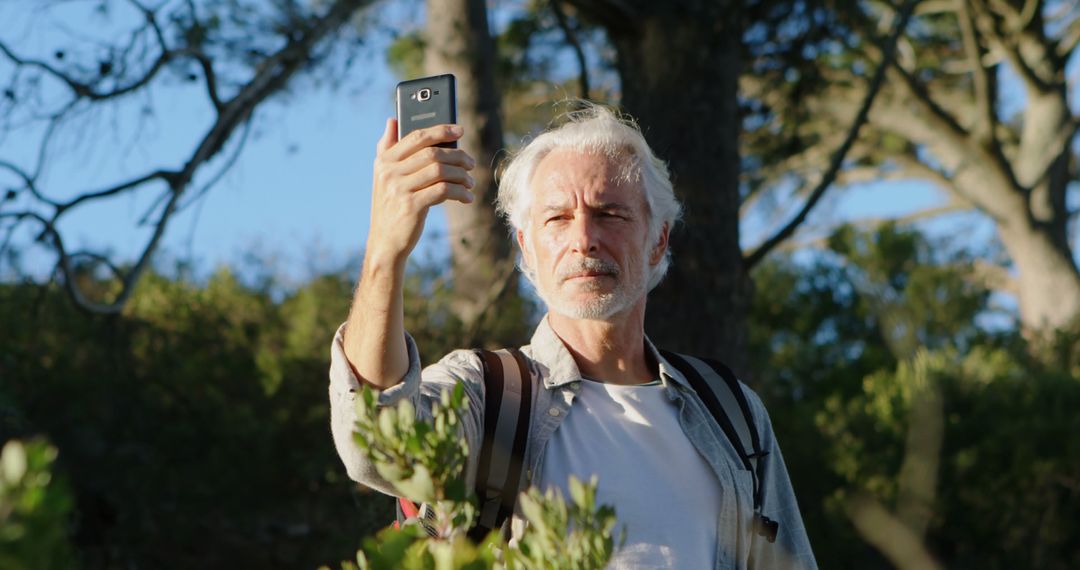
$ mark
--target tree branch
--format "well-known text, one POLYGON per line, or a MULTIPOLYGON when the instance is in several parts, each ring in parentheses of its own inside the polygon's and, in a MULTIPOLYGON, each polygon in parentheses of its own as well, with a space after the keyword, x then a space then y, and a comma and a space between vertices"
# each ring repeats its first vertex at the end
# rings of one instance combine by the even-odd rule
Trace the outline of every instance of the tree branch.
MULTIPOLYGON (((869 217, 852 220, 850 224, 866 230, 872 231, 886 224, 907 225, 941 216, 970 210, 970 207, 958 202, 952 202, 939 206, 929 207, 922 210, 918 210, 898 217, 869 217)), ((828 237, 819 235, 799 241, 793 238, 778 246, 774 251, 788 253, 798 251, 807 248, 813 248, 824 250, 828 248, 828 237)))
POLYGON ((251 130, 251 118, 249 117, 243 124, 244 128, 240 135, 240 139, 233 154, 226 161, 220 170, 216 173, 198 190, 183 204, 177 207, 178 213, 189 207, 205 195, 229 171, 239 158, 248 138, 251 130))
POLYGON ((1058 57, 1063 60, 1067 60, 1080 43, 1080 16, 1071 22, 1063 31, 1056 44, 1055 51, 1058 57))
POLYGON ((934 127, 956 137, 966 138, 971 134, 950 113, 931 96, 928 89, 906 70, 898 66, 894 66, 893 69, 899 81, 922 109, 933 119, 934 127))
POLYGON ((220 110, 221 103, 217 90, 217 80, 210 60, 203 52, 187 47, 174 50, 169 48, 156 16, 156 12, 143 6, 136 0, 128 1, 143 13, 149 28, 153 31, 161 52, 146 71, 140 77, 129 83, 109 91, 101 91, 95 90, 92 83, 81 81, 51 65, 43 61, 23 58, 14 53, 5 43, 0 42, 0 51, 18 66, 38 68, 67 85, 74 94, 76 99, 84 98, 91 101, 100 101, 118 98, 138 90, 149 84, 168 63, 186 57, 194 59, 199 65, 203 72, 209 98, 216 109, 220 110))
MULTIPOLYGON (((188 48, 174 52, 176 57, 187 56, 195 60, 202 70, 208 97, 215 109, 220 113, 222 104, 217 87, 217 78, 211 60, 201 51, 188 48)), ((152 30, 163 53, 167 53, 171 51, 158 21, 156 11, 145 7, 136 0, 128 0, 142 12, 152 30)), ((195 16, 194 7, 189 5, 194 20, 195 16)))
POLYGON ((558 23, 564 34, 566 40, 573 50, 577 60, 579 68, 579 82, 580 98, 587 100, 589 99, 589 86, 588 67, 584 51, 573 30, 570 26, 566 15, 561 4, 561 0, 551 0, 551 6, 558 23))
POLYGON ((926 549, 921 540, 896 517, 875 499, 866 494, 860 494, 847 502, 846 510, 858 532, 864 539, 884 554, 895 567, 901 570, 937 570, 942 568, 926 549))
MULTIPOLYGON (((1022 193, 1012 166, 1001 152, 996 152, 973 140, 970 134, 932 98, 925 87, 906 71, 894 66, 893 70, 900 76, 902 85, 924 112, 927 127, 934 131, 931 140, 918 140, 909 136, 910 141, 930 146, 946 145, 952 149, 955 155, 962 157, 955 169, 953 176, 963 167, 990 165, 996 174, 1002 177, 1006 184, 1000 188, 1006 188, 1018 196, 1022 193)), ((1001 200, 1005 195, 994 198, 979 199, 970 193, 966 196, 981 208, 990 213, 998 211, 1002 208, 1012 208, 1011 204, 994 204, 994 200, 1001 200)), ((908 127, 905 123, 907 117, 893 116, 892 129, 903 134, 908 127)), ((999 187, 988 184, 989 189, 999 187)))
POLYGON ((787 224, 757 248, 748 256, 744 258, 744 265, 748 272, 780 243, 792 235, 829 188, 839 171, 848 152, 858 137, 859 131, 866 121, 874 101, 882 85, 888 69, 892 66, 895 57, 897 44, 905 29, 918 0, 907 0, 901 9, 886 43, 888 47, 884 50, 882 59, 870 83, 862 104, 844 141, 834 153, 828 170, 811 193, 798 214, 787 224))
MULTIPOLYGON (((228 101, 218 101, 212 66, 204 54, 191 50, 168 51, 164 45, 164 37, 148 9, 144 11, 164 50, 150 73, 131 85, 108 93, 98 93, 83 85, 75 91, 83 99, 100 100, 139 88, 149 83, 165 61, 180 55, 194 57, 203 67, 212 101, 218 112, 212 124, 180 170, 158 170, 104 189, 83 194, 63 203, 48 201, 31 185, 32 190, 40 201, 52 205, 55 210, 51 218, 35 212, 0 213, 0 219, 34 220, 42 226, 41 235, 47 238, 59 258, 57 265, 68 295, 80 309, 93 313, 114 315, 120 311, 133 292, 136 283, 149 264, 171 219, 179 209, 179 201, 199 169, 220 152, 239 126, 248 125, 257 106, 282 89, 295 74, 311 62, 317 45, 345 23, 355 11, 372 0, 339 0, 330 6, 321 17, 316 17, 298 27, 283 47, 260 64, 254 76, 228 101), (155 223, 153 232, 132 268, 122 273, 110 262, 110 267, 121 276, 122 288, 114 299, 108 302, 90 300, 78 286, 72 261, 75 254, 68 253, 56 224, 59 217, 79 205, 134 190, 154 180, 163 180, 168 184, 167 201, 155 223)), ((246 127, 237 150, 197 193, 195 200, 214 185, 235 162, 248 132, 246 127)), ((37 178, 11 165, 0 163, 31 184, 37 178)), ((43 166, 48 136, 39 152, 38 172, 43 166)), ((82 251, 77 254, 107 261, 105 257, 93 252, 82 251)), ((22 62, 4 46, 2 50, 17 63, 22 62)), ((59 121, 64 112, 52 117, 51 130, 59 121)), ((68 84, 82 85, 72 79, 68 84)), ((57 70, 58 77, 67 77, 57 70)))
POLYGON ((50 75, 64 83, 73 91, 80 96, 90 91, 89 86, 79 82, 47 63, 36 60, 25 59, 18 56, 2 41, 0 41, 0 51, 14 63, 18 66, 30 67, 40 69, 50 75))
POLYGON ((134 189, 148 182, 159 179, 163 180, 170 183, 179 174, 173 171, 158 170, 133 179, 129 180, 102 190, 82 194, 65 203, 60 203, 56 205, 56 213, 54 219, 71 208, 89 200, 94 200, 108 197, 116 195, 125 191, 134 189))
MULTIPOLYGON (((1000 16, 981 0, 971 0, 971 6, 976 12, 976 22, 984 22, 985 33, 999 45, 1024 82, 1030 93, 1042 93, 1051 89, 1049 78, 1042 78, 1039 73, 1024 57, 1016 38, 1025 34, 1025 30, 1029 28, 1032 21, 1003 2, 994 2, 995 6, 1009 12, 1000 16), (1004 25, 1010 29, 1003 29, 1004 25)), ((1043 45, 1043 55, 1052 55, 1055 51, 1049 46, 1043 45)), ((1037 43, 1042 44, 1042 41, 1033 39, 1037 43)))
POLYGON ((39 190, 36 185, 36 177, 30 175, 16 165, 3 159, 0 159, 0 167, 9 170, 22 180, 25 188, 29 190, 31 194, 38 200, 54 207, 58 207, 58 204, 44 196, 39 190))
POLYGON ((984 51, 975 28, 974 20, 968 0, 962 0, 956 14, 961 32, 964 48, 967 54, 973 76, 973 88, 977 109, 976 118, 972 126, 973 133, 978 139, 999 147, 995 134, 997 121, 994 103, 996 99, 995 85, 983 64, 984 51))

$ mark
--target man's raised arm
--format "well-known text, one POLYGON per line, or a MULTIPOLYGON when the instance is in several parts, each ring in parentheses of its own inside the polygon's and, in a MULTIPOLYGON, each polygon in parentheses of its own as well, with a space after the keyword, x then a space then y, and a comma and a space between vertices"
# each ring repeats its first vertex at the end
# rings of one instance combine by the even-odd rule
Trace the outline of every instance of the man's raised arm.
POLYGON ((396 120, 390 119, 378 144, 373 176, 371 221, 363 265, 344 334, 344 352, 359 380, 379 389, 385 389, 401 381, 409 367, 404 327, 403 286, 407 259, 419 240, 429 208, 449 200, 471 203, 474 199, 470 189, 476 184, 468 173, 476 163, 464 150, 433 146, 459 139, 463 133, 459 125, 442 125, 414 131, 398 142, 396 120))

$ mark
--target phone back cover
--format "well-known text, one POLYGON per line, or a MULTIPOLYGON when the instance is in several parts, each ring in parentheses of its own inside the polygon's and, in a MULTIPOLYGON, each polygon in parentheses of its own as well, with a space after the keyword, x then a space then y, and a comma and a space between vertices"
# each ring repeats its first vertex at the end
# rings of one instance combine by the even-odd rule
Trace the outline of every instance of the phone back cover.
MULTIPOLYGON (((456 124, 456 105, 455 78, 451 73, 437 76, 421 78, 402 82, 398 84, 396 93, 399 140, 412 131, 440 124, 456 124), (422 102, 418 94, 423 88, 431 89, 431 97, 422 102)), ((456 142, 444 143, 438 146, 456 148, 456 142)))

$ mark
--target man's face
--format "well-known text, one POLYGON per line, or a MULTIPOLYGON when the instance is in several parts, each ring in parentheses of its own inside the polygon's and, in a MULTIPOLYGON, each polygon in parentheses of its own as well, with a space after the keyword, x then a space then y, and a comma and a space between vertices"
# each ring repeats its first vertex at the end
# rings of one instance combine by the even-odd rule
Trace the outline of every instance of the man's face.
POLYGON ((530 183, 532 197, 527 234, 519 229, 517 236, 526 264, 534 273, 538 293, 552 311, 572 318, 603 320, 633 307, 646 296, 650 267, 660 261, 666 248, 667 232, 665 228, 657 244, 648 244, 649 212, 641 180, 623 181, 622 163, 628 158, 610 158, 603 155, 567 149, 556 149, 548 154, 537 166, 530 183))

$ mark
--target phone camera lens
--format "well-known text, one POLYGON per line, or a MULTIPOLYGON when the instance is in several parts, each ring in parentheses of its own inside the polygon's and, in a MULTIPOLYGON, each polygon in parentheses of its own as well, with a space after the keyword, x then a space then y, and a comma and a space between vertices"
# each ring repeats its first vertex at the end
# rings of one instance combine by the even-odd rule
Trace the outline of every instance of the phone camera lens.
POLYGON ((417 99, 420 101, 426 101, 431 98, 432 92, 431 94, 431 89, 427 88, 422 88, 417 93, 417 99))

